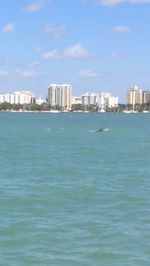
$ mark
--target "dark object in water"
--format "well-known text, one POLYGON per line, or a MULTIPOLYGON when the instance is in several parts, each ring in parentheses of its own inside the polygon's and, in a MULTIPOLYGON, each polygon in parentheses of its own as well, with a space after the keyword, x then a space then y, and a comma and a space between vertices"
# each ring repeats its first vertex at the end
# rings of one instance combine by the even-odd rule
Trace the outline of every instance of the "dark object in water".
POLYGON ((100 129, 96 129, 95 132, 107 132, 111 130, 108 128, 98 128, 100 129))
POLYGON ((97 128, 96 132, 101 132, 105 130, 102 128, 98 129, 97 128))

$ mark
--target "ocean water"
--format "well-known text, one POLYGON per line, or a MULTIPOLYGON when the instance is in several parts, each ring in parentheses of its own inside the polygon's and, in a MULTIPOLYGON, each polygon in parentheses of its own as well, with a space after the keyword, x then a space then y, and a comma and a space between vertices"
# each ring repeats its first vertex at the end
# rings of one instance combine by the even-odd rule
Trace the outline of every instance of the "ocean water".
POLYGON ((39 113, 0 113, 0 265, 5 266, 112 266, 150 266, 150 114, 126 114, 98 113, 94 114, 88 113, 61 113, 57 114, 39 113), (108 128, 103 132, 95 132, 99 128, 108 128))

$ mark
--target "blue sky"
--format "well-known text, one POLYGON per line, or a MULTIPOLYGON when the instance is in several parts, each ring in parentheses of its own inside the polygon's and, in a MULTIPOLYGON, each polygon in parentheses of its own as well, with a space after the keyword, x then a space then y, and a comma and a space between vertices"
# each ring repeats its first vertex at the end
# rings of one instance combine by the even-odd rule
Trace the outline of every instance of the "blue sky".
POLYGON ((31 90, 38 96, 46 97, 48 85, 52 83, 70 83, 73 88, 73 95, 77 96, 87 92, 111 92, 112 95, 119 97, 120 102, 126 102, 126 90, 133 85, 137 85, 142 89, 150 89, 150 20, 149 16, 150 12, 150 0, 46 0, 34 1, 26 0, 1 1, 0 16, 0 93, 2 93, 25 90, 31 90))

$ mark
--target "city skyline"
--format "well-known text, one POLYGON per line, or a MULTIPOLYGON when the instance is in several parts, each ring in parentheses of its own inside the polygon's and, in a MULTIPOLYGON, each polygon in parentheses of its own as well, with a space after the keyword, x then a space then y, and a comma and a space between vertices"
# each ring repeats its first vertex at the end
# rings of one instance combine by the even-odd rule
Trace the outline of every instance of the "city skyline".
POLYGON ((110 92, 114 95, 118 96, 121 102, 126 102, 126 90, 135 84, 144 89, 150 89, 149 72, 149 33, 148 28, 150 5, 150 0, 115 0, 84 0, 68 1, 48 0, 34 1, 20 0, 9 1, 7 0, 1 4, 0 17, 0 38, 1 42, 0 57, 0 94, 17 90, 32 90, 39 96, 46 97, 48 85, 52 83, 68 83, 72 84, 74 94, 79 95, 83 94, 89 91, 93 92, 98 91, 110 92))

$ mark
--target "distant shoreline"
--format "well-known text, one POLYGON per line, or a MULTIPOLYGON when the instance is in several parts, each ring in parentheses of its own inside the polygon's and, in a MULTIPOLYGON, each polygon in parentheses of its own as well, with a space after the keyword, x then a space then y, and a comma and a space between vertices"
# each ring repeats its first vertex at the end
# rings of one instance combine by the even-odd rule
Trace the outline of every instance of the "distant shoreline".
POLYGON ((84 111, 80 110, 76 111, 61 111, 53 110, 49 111, 39 110, 34 111, 32 110, 33 111, 25 110, 0 110, 0 113, 47 113, 52 114, 73 113, 85 113, 83 114, 92 113, 92 114, 95 113, 103 114, 108 113, 106 114, 111 113, 115 113, 119 114, 117 113, 130 114, 141 114, 141 113, 145 114, 150 113, 150 111, 125 111, 127 110, 119 111, 109 111, 101 112, 95 111, 97 112, 88 111, 84 111))

